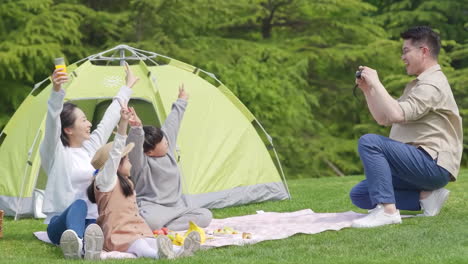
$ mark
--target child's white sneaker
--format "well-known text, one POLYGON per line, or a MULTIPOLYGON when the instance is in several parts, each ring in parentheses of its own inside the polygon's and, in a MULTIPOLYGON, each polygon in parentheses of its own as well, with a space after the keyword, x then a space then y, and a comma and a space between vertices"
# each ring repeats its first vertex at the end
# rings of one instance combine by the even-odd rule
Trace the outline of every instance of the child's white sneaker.
POLYGON ((74 230, 69 229, 65 231, 64 231, 61 237, 60 242, 60 247, 62 250, 65 259, 81 259, 82 245, 82 241, 78 236, 74 230))
POLYGON ((441 189, 434 190, 429 196, 422 200, 420 200, 421 209, 423 210, 423 214, 418 214, 418 216, 433 216, 438 215, 446 200, 448 199, 450 191, 444 188, 439 188, 441 189))
POLYGON ((352 227, 357 228, 368 228, 381 226, 391 224, 399 224, 402 222, 400 214, 398 210, 393 214, 388 214, 384 212, 383 206, 379 204, 376 208, 371 211, 368 215, 362 218, 354 220, 352 223, 352 227))
POLYGON ((182 257, 193 256, 194 252, 195 252, 200 249, 200 244, 201 238, 199 232, 191 231, 184 240, 184 244, 182 249, 176 257, 182 257))
POLYGON ((157 250, 159 259, 171 259, 175 258, 175 254, 173 250, 173 244, 171 240, 167 237, 163 235, 159 235, 156 239, 157 250))
POLYGON ((100 257, 102 249, 103 249, 104 237, 103 233, 99 225, 95 224, 92 224, 88 225, 85 231, 84 238, 84 259, 89 260, 100 260, 100 257))

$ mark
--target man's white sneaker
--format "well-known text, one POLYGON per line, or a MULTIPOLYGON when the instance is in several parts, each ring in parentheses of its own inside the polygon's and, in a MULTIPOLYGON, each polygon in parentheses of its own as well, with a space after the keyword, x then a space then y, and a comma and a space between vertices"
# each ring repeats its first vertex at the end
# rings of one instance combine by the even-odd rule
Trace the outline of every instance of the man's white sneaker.
POLYGON ((99 225, 95 224, 91 224, 86 228, 84 236, 84 259, 89 260, 100 260, 100 257, 102 249, 103 249, 104 237, 103 233, 99 225))
POLYGON ((62 235, 60 241, 60 247, 62 250, 65 259, 81 259, 82 245, 82 241, 78 236, 74 230, 68 229, 62 235))
POLYGON ((157 235, 156 242, 159 259, 171 259, 175 258, 175 254, 173 250, 173 245, 171 240, 167 237, 163 235, 159 235, 158 237, 157 235))
POLYGON ((201 238, 199 233, 194 231, 191 231, 184 240, 184 244, 182 249, 176 257, 183 257, 192 256, 196 251, 200 249, 200 244, 201 238))
POLYGON ((420 200, 421 209, 423 210, 423 213, 418 215, 419 216, 433 216, 438 215, 446 200, 448 199, 450 191, 444 188, 439 188, 441 189, 434 190, 429 196, 422 200, 420 200))
POLYGON ((391 224, 399 224, 402 222, 400 214, 398 209, 396 213, 392 214, 388 214, 384 212, 384 209, 382 205, 377 205, 377 207, 371 211, 368 215, 362 218, 354 220, 352 223, 352 227, 357 228, 368 228, 381 226, 391 224))

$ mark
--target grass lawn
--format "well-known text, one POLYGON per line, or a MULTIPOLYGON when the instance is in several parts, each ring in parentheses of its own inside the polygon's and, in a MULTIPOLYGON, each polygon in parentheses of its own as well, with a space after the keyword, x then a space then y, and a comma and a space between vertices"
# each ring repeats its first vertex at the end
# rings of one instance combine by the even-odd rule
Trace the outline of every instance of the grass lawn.
MULTIPOLYGON (((448 184, 451 195, 446 205, 438 217, 405 219, 402 224, 370 229, 344 229, 340 231, 329 231, 313 235, 296 235, 287 239, 262 242, 254 245, 242 246, 233 246, 197 252, 194 257, 183 259, 158 261, 158 263, 215 263, 219 264, 236 263, 390 263, 468 263, 468 181, 468 171, 463 171, 458 182, 448 184)), ((289 201, 271 202, 214 210, 214 216, 218 218, 254 214, 257 210, 287 212, 310 208, 316 212, 342 212, 352 210, 365 212, 354 207, 349 201, 348 192, 353 185, 362 180, 364 176, 353 176, 341 178, 330 178, 291 180, 289 184, 293 199, 289 201)), ((15 222, 8 216, 4 221, 4 238, 0 240, 0 263, 45 263, 49 264, 70 262, 63 259, 60 248, 38 241, 33 235, 33 231, 46 230, 42 220, 25 219, 15 222)), ((154 263, 149 259, 137 259, 135 260, 112 260, 105 263, 154 263)))

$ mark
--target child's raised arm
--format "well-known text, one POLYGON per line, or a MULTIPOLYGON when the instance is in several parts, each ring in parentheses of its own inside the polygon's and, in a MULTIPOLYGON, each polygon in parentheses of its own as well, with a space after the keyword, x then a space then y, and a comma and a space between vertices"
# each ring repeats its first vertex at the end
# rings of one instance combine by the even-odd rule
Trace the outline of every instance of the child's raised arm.
MULTIPOLYGON (((121 115, 120 121, 117 130, 111 150, 109 151, 108 158, 103 167, 98 173, 96 177, 96 185, 101 192, 107 192, 112 190, 117 182, 117 172, 121 159, 121 155, 125 147, 128 122, 131 114, 126 106, 127 105, 123 105, 120 113, 121 115)), ((100 155, 101 148, 95 155, 100 155)), ((104 149, 107 145, 103 147, 104 149)))
POLYGON ((146 156, 143 149, 144 139, 144 132, 142 127, 142 123, 133 107, 130 107, 131 116, 129 120, 129 124, 131 127, 127 140, 127 144, 133 142, 135 146, 132 151, 128 154, 129 159, 132 165, 131 171, 132 179, 135 183, 137 181, 140 173, 139 173, 143 168, 146 163, 146 156))
POLYGON ((177 138, 181 122, 187 105, 187 101, 189 96, 184 87, 184 83, 179 86, 179 93, 177 101, 173 103, 172 108, 170 113, 166 119, 161 129, 163 130, 167 137, 169 144, 170 151, 174 153, 177 138))

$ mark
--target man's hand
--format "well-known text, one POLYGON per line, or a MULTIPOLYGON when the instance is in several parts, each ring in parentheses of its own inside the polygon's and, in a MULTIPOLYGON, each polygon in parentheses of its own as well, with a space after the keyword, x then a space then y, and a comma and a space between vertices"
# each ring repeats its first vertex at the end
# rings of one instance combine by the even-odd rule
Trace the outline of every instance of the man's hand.
POLYGON ((187 101, 189 97, 189 94, 185 91, 183 82, 179 87, 179 93, 178 98, 187 101))
POLYGON ((136 112, 133 107, 131 107, 129 108, 130 112, 130 116, 131 114, 129 121, 130 126, 135 127, 140 127, 142 126, 142 122, 141 121, 137 115, 136 112))
POLYGON ((356 78, 356 83, 363 92, 366 93, 370 92, 373 88, 380 84, 380 81, 376 70, 373 69, 365 66, 359 66, 359 70, 361 71, 361 78, 356 78))
POLYGON ((130 68, 128 63, 126 61, 125 63, 126 81, 126 86, 130 88, 132 88, 139 80, 139 78, 134 75, 130 68))
POLYGON ((68 74, 65 72, 60 68, 59 69, 55 69, 51 77, 52 79, 53 86, 53 90, 56 92, 60 91, 62 84, 67 82, 69 81, 68 74))

